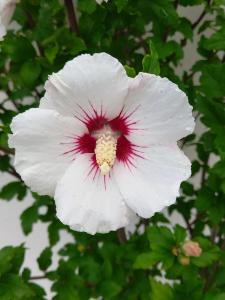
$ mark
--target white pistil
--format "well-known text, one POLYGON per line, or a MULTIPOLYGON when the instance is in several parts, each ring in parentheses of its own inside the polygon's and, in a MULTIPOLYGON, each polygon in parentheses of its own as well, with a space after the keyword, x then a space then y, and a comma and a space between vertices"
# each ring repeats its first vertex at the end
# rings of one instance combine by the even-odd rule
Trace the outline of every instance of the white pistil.
POLYGON ((104 132, 98 137, 95 150, 96 160, 102 174, 105 175, 110 171, 115 161, 116 156, 117 140, 110 132, 104 132))

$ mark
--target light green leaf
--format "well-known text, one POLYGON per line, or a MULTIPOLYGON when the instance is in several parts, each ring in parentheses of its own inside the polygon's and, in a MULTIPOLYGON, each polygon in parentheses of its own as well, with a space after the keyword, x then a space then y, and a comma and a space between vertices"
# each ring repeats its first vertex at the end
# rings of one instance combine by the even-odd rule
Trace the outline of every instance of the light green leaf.
POLYGON ((145 72, 154 74, 159 75, 160 73, 160 67, 158 59, 158 55, 154 45, 152 41, 150 41, 150 55, 148 54, 144 56, 142 63, 143 67, 143 71, 145 72))
POLYGON ((143 253, 137 256, 137 257, 134 263, 133 267, 136 269, 147 269, 151 267, 160 260, 161 257, 162 256, 157 253, 153 252, 146 252, 148 253, 143 253))
POLYGON ((158 281, 157 281, 151 277, 150 278, 150 284, 151 288, 150 299, 153 300, 173 300, 175 299, 173 293, 173 291, 169 284, 164 284, 158 281))

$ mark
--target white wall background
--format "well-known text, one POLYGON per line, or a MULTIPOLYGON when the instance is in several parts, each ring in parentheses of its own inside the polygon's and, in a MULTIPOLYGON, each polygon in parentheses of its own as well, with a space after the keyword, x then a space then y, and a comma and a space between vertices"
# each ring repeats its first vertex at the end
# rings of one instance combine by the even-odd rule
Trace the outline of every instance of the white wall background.
MULTIPOLYGON (((24 265, 32 269, 32 276, 41 275, 41 271, 37 267, 36 259, 44 248, 47 246, 47 234, 46 225, 41 223, 34 224, 33 232, 27 238, 22 232, 19 218, 24 209, 31 205, 33 201, 31 197, 27 196, 25 200, 21 202, 14 200, 8 202, 4 201, 0 201, 0 248, 1 248, 7 245, 18 245, 25 242, 27 249, 24 265)), ((199 56, 196 52, 196 48, 197 38, 194 38, 193 43, 188 42, 185 48, 185 57, 178 69, 178 73, 183 70, 188 70, 199 57, 199 56)), ((202 11, 202 7, 200 6, 194 8, 188 7, 179 11, 181 16, 188 16, 192 21, 196 20, 202 11)), ((61 240, 59 245, 54 248, 54 261, 53 268, 57 263, 57 250, 64 244, 70 241, 70 236, 64 232, 61 235, 61 240)), ((0 172, 0 188, 13 179, 8 176, 9 175, 1 174, 0 172)), ((50 285, 47 280, 39 280, 38 282, 48 290, 48 299, 51 300, 50 285)), ((192 160, 194 154, 193 150, 187 148, 186 153, 192 160)), ((182 223, 182 220, 177 216, 173 216, 172 221, 174 223, 182 223)), ((201 125, 197 124, 196 130, 197 132, 201 131, 201 125)))

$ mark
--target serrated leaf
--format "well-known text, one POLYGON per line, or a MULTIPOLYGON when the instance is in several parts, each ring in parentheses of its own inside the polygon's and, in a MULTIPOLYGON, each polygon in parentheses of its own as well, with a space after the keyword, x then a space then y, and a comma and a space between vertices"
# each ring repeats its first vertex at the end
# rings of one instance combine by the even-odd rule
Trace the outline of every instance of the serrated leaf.
POLYGON ((10 274, 0 279, 0 299, 3 300, 28 300, 35 295, 31 288, 26 284, 23 281, 19 276, 11 274, 10 274))
POLYGON ((8 246, 3 248, 0 251, 0 275, 2 275, 9 272, 18 273, 24 260, 24 258, 25 250, 23 246, 16 247, 8 246))
POLYGON ((25 197, 26 193, 26 189, 25 185, 21 182, 10 182, 10 183, 6 185, 1 189, 0 194, 0 198, 8 201, 12 199, 13 199, 16 195, 18 199, 21 200, 25 197))

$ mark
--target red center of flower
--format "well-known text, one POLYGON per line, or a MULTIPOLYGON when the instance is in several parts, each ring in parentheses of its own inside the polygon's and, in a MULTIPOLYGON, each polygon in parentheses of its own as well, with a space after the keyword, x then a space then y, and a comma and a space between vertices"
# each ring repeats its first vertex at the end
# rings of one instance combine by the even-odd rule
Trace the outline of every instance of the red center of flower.
POLYGON ((74 137, 73 148, 63 154, 72 153, 78 153, 82 154, 89 153, 93 153, 92 165, 93 169, 100 168, 104 172, 108 167, 111 168, 116 160, 125 164, 128 166, 134 165, 133 160, 136 156, 141 157, 138 147, 129 141, 129 134, 133 129, 132 125, 136 123, 130 120, 131 114, 125 114, 122 109, 120 113, 115 119, 108 120, 103 112, 98 113, 91 104, 92 111, 88 113, 84 109, 79 106, 82 113, 82 117, 74 116, 78 119, 87 127, 88 133, 82 134, 84 135, 74 137), (101 162, 103 166, 100 166, 101 162))

